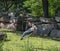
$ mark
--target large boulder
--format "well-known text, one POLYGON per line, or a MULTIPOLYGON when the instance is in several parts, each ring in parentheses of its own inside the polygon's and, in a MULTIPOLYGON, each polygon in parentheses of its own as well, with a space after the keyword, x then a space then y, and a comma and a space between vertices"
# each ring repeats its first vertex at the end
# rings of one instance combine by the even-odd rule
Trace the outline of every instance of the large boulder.
POLYGON ((60 38, 60 30, 58 30, 54 29, 53 31, 52 29, 52 33, 51 31, 50 37, 53 37, 60 38))
POLYGON ((59 30, 60 28, 60 23, 57 23, 59 30))
POLYGON ((58 22, 60 22, 60 17, 55 17, 55 20, 58 22))
POLYGON ((38 34, 42 35, 43 36, 48 36, 51 31, 54 27, 53 24, 41 24, 43 25, 38 25, 38 31, 37 29, 38 34))

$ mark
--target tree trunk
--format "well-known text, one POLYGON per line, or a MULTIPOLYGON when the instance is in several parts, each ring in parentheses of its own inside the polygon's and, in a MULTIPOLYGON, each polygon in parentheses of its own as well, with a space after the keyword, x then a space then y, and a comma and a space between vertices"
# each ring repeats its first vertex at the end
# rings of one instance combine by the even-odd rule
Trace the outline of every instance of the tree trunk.
POLYGON ((49 18, 48 9, 48 0, 42 0, 43 9, 44 15, 44 17, 49 18))

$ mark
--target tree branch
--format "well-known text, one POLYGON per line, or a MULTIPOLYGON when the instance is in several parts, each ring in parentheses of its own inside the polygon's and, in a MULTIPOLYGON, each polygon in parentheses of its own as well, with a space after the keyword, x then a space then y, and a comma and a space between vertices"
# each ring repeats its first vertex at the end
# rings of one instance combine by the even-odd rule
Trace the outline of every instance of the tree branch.
POLYGON ((12 2, 8 7, 8 10, 11 6, 12 8, 12 5, 15 3, 12 2))

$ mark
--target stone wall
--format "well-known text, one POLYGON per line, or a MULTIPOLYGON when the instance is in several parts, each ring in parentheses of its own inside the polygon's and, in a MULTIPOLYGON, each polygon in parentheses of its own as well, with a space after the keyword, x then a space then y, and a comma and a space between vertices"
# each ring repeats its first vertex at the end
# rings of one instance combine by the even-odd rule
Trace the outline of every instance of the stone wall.
POLYGON ((60 18, 58 17, 55 18, 55 19, 57 23, 56 25, 58 25, 58 28, 55 28, 55 25, 53 24, 55 24, 53 20, 53 18, 42 18, 44 17, 40 18, 40 23, 36 22, 38 23, 34 22, 35 23, 37 24, 38 31, 37 29, 37 34, 41 36, 46 36, 55 37, 59 37, 60 39, 60 18))

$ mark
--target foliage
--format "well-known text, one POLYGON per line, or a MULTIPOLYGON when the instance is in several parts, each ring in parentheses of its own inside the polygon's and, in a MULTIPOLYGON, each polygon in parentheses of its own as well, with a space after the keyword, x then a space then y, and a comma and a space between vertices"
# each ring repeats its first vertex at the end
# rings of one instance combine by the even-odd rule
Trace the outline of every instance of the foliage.
POLYGON ((56 13, 60 7, 59 4, 60 6, 60 0, 49 0, 49 12, 50 16, 55 16, 56 13))
POLYGON ((13 5, 14 1, 10 0, 0 0, 0 7, 1 5, 0 9, 4 11, 8 11, 10 7, 11 8, 13 5))
MULTIPOLYGON (((42 8, 43 10, 42 5, 42 0, 37 1, 39 0, 28 0, 24 2, 24 7, 27 7, 28 9, 28 11, 29 9, 31 14, 36 16, 37 15, 41 16, 42 14, 43 16, 43 12, 42 8)), ((60 6, 60 0, 48 0, 49 4, 49 8, 48 6, 49 10, 49 15, 52 17, 56 15, 54 14, 58 11, 56 10, 59 10, 60 6)))
POLYGON ((39 16, 41 16, 43 12, 42 11, 42 1, 40 0, 28 0, 24 2, 24 7, 25 7, 29 10, 30 10, 32 15, 39 16))
POLYGON ((0 10, 3 11, 7 11, 11 10, 9 11, 16 10, 17 9, 18 11, 18 8, 22 7, 22 5, 24 1, 20 0, 0 0, 0 10))
MULTIPOLYGON (((0 0, 0 12, 3 11, 14 11, 18 13, 20 13, 20 11, 25 11, 25 12, 34 16, 43 16, 43 9, 42 4, 42 0, 0 0)), ((54 14, 56 14, 59 9, 60 11, 60 0, 48 0, 49 4, 49 8, 48 6, 49 10, 49 15, 52 17, 56 15, 54 14)))

